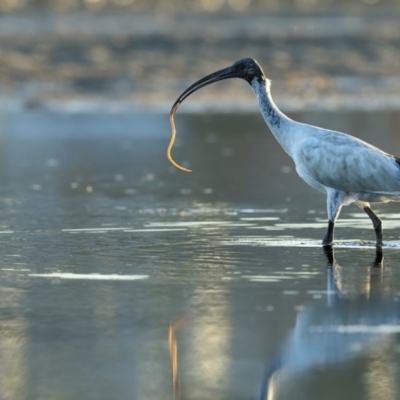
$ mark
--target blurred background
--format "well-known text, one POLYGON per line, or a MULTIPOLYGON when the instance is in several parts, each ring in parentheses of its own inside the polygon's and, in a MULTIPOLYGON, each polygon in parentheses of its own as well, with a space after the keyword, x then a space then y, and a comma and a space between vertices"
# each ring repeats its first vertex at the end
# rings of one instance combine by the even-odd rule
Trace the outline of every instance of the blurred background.
POLYGON ((400 218, 398 202, 374 209, 383 221, 385 236, 385 265, 370 269, 375 256, 372 225, 365 213, 353 206, 344 209, 338 222, 336 254, 324 254, 319 244, 326 230, 325 196, 308 187, 296 174, 292 160, 285 154, 264 123, 249 84, 236 80, 224 81, 198 91, 182 104, 175 116, 179 138, 173 150, 175 160, 195 171, 187 175, 169 164, 164 154, 170 135, 168 114, 176 97, 194 81, 243 57, 256 57, 272 82, 272 94, 278 106, 295 120, 347 132, 400 156, 400 0, 0 0, 0 298, 0 399, 43 399, 144 400, 161 398, 201 400, 249 399, 268 385, 278 352, 293 373, 273 399, 339 399, 393 400, 400 399, 398 305, 400 301, 400 218), (354 324, 362 329, 354 336, 347 334, 354 324), (370 338, 381 331, 382 346, 370 338), (338 323, 336 334, 327 329, 338 323))
POLYGON ((162 193, 172 196, 192 193, 195 200, 210 200, 210 193, 220 193, 218 200, 264 201, 267 197, 277 202, 292 197, 285 192, 295 184, 298 204, 315 199, 314 193, 297 177, 291 161, 281 150, 260 117, 256 100, 247 83, 236 80, 223 81, 198 91, 183 103, 176 115, 178 138, 174 152, 176 160, 197 170, 196 176, 179 173, 165 160, 165 150, 170 134, 168 115, 171 106, 180 93, 196 80, 243 57, 257 58, 272 83, 272 94, 277 105, 292 117, 304 122, 350 133, 395 154, 400 154, 397 138, 400 102, 400 0, 195 0, 191 1, 95 0, 0 0, 0 99, 1 147, 4 167, 0 170, 0 190, 10 194, 9 183, 24 178, 23 187, 77 192, 124 196, 135 193, 135 200, 141 194, 151 194, 153 203, 159 201, 162 193), (56 136, 68 142, 68 146, 61 145, 56 136), (12 144, 20 135, 29 137, 12 144), (72 161, 75 165, 69 169, 63 167, 72 161), (210 171, 221 172, 216 176, 210 171))
MULTIPOLYGON (((77 111, 99 109, 106 111, 130 110, 166 112, 179 93, 195 80, 219 68, 224 67, 243 57, 254 57, 261 63, 267 75, 273 82, 273 95, 284 110, 333 109, 398 109, 400 105, 400 31, 399 26, 400 2, 396 0, 173 0, 0 0, 0 49, 1 109, 12 109, 49 107, 61 111, 77 111)), ((211 86, 200 92, 184 105, 184 110, 198 110, 208 106, 213 111, 237 109, 257 110, 253 95, 247 86, 228 82, 211 86)))

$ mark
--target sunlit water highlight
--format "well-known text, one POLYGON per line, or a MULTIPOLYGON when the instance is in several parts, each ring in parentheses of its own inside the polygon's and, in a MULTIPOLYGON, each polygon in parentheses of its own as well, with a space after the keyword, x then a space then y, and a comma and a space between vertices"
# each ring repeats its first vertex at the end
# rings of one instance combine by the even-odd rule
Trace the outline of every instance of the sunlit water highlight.
POLYGON ((88 274, 61 273, 49 273, 47 274, 28 274, 28 276, 33 277, 51 278, 66 279, 71 279, 94 280, 99 280, 112 281, 114 280, 127 281, 142 280, 150 277, 147 275, 128 275, 106 274, 100 274, 96 273, 88 274))

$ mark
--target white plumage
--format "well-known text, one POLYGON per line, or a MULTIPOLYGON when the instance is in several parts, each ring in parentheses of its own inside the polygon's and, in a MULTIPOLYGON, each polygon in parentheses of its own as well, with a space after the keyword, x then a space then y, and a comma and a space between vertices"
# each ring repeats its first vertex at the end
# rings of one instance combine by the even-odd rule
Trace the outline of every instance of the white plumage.
POLYGON ((258 99, 260 110, 271 131, 283 148, 293 159, 299 176, 312 187, 327 194, 328 231, 323 241, 323 245, 332 245, 334 225, 343 205, 347 205, 354 202, 366 212, 371 219, 376 233, 376 242, 378 246, 382 245, 382 222, 373 212, 369 203, 374 202, 400 201, 400 160, 361 140, 347 134, 325 129, 294 121, 283 114, 273 102, 270 92, 270 82, 265 76, 259 64, 253 59, 247 58, 237 62, 230 67, 221 70, 209 75, 193 84, 178 99, 173 106, 174 110, 185 98, 198 89, 211 83, 221 80, 235 77, 246 80, 251 86, 258 99))

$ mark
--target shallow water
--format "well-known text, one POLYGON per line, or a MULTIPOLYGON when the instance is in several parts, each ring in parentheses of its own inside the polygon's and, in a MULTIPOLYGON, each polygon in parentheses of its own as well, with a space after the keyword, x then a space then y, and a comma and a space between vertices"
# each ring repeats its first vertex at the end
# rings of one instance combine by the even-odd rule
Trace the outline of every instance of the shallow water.
MULTIPOLYGON (((384 221, 386 243, 383 263, 373 246, 374 233, 369 219, 354 205, 343 210, 336 232, 335 254, 325 254, 319 243, 326 230, 325 197, 316 193, 297 177, 291 161, 278 146, 258 115, 177 115, 179 144, 174 151, 175 159, 194 169, 193 174, 184 174, 169 165, 164 155, 170 132, 166 115, 134 114, 60 114, 41 112, 2 115, 0 143, 0 225, 1 255, 0 358, 2 365, 0 380, 4 399, 151 399, 155 398, 188 399, 398 399, 399 381, 400 220, 399 205, 391 204, 375 208, 384 221)), ((295 119, 353 133, 399 156, 400 152, 396 131, 400 117, 394 113, 304 114, 293 115, 295 119)))

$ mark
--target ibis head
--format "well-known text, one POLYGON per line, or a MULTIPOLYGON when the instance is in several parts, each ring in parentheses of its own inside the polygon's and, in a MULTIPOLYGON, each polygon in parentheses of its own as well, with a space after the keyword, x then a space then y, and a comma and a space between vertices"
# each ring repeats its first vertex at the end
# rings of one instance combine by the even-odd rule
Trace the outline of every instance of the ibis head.
POLYGON ((210 74, 194 83, 182 93, 176 101, 171 110, 175 110, 184 99, 199 89, 212 83, 223 80, 233 78, 241 78, 251 84, 255 78, 259 81, 265 81, 265 76, 260 66, 257 61, 251 58, 244 58, 234 63, 233 65, 210 74))

